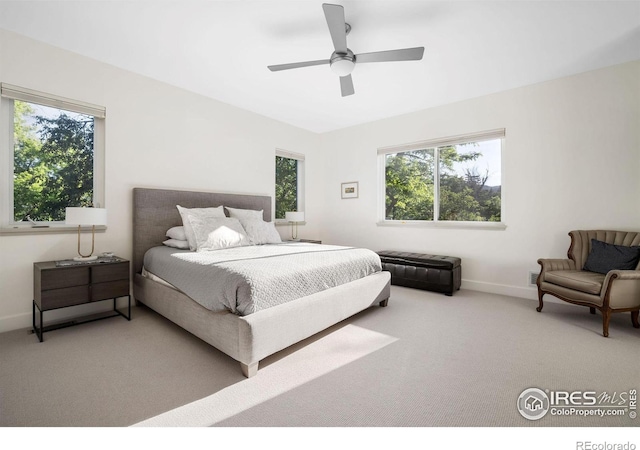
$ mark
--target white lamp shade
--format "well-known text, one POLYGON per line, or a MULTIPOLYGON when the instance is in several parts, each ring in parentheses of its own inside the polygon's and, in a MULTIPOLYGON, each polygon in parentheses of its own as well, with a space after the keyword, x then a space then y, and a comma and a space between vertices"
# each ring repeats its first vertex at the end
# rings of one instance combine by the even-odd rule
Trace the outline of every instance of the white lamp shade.
POLYGON ((285 215, 285 219, 289 222, 304 222, 305 219, 304 212, 286 212, 285 215))
POLYGON ((71 225, 107 225, 107 210, 104 208, 69 207, 68 207, 66 209, 65 223, 71 225))

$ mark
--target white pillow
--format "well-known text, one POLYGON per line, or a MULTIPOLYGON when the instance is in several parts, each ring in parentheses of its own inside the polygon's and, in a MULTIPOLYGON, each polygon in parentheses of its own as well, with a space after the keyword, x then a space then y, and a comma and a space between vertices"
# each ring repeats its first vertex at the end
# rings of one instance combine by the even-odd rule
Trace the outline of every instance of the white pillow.
POLYGON ((166 236, 171 239, 185 241, 187 240, 185 232, 184 226, 176 226, 171 228, 166 232, 166 236))
POLYGON ((189 250, 190 248, 187 240, 169 239, 164 241, 163 240, 163 245, 174 248, 182 249, 186 249, 189 250))
POLYGON ((277 231, 273 222, 267 222, 260 219, 251 219, 245 220, 244 229, 254 245, 270 244, 281 243, 282 241, 280 235, 277 231))
POLYGON ((190 250, 195 251, 197 246, 192 226, 189 219, 192 217, 197 217, 205 220, 211 218, 226 218, 223 206, 207 208, 186 208, 176 205, 182 219, 187 241, 188 241, 190 250))
POLYGON ((200 252, 241 246, 252 245, 242 226, 238 220, 234 218, 206 218, 190 215, 189 219, 193 230, 196 243, 196 251, 200 252))
POLYGON ((230 217, 238 219, 244 227, 246 220, 257 219, 263 220, 263 210, 253 210, 232 208, 226 207, 230 217))

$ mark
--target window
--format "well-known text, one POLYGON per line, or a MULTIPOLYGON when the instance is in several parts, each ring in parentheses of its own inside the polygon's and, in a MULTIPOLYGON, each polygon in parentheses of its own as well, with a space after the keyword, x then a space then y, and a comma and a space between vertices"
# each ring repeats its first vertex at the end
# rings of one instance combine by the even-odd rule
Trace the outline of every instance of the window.
POLYGON ((304 155, 287 152, 280 150, 276 150, 275 190, 275 219, 285 219, 285 213, 288 211, 304 211, 304 155))
POLYGON ((502 220, 502 196, 501 159, 504 130, 496 130, 488 132, 442 139, 395 147, 387 147, 378 150, 381 170, 381 223, 403 223, 407 221, 442 223, 482 223, 499 225, 502 220))
POLYGON ((0 144, 0 154, 2 158, 2 227, 31 227, 33 223, 60 224, 65 221, 65 208, 69 206, 104 206, 104 128, 105 108, 75 101, 1 83, 0 92, 0 128, 5 139, 0 144))

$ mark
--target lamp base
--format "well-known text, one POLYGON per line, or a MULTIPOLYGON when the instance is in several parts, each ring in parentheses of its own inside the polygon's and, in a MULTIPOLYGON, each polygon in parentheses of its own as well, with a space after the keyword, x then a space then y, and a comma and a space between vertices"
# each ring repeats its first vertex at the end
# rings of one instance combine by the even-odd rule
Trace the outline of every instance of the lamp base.
POLYGON ((93 255, 93 256, 84 257, 80 256, 74 257, 73 260, 76 261, 80 261, 84 262, 89 261, 93 261, 98 259, 98 257, 97 255, 93 255))

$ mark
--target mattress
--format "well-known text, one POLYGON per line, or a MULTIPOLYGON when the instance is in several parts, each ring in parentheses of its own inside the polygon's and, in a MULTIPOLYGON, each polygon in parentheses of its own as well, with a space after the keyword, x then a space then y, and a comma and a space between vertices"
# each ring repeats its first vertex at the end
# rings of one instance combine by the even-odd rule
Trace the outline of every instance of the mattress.
POLYGON ((246 315, 300 298, 356 280, 381 271, 380 257, 374 252, 367 249, 305 243, 283 243, 240 247, 204 252, 194 252, 161 246, 150 248, 144 256, 144 269, 169 283, 206 308, 212 311, 230 311, 239 315, 246 315))

